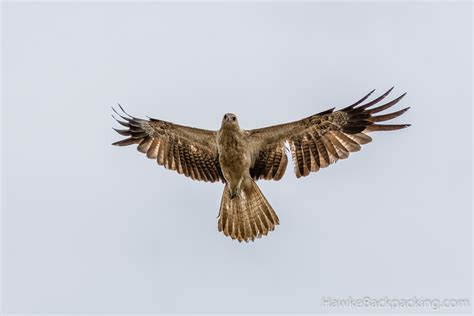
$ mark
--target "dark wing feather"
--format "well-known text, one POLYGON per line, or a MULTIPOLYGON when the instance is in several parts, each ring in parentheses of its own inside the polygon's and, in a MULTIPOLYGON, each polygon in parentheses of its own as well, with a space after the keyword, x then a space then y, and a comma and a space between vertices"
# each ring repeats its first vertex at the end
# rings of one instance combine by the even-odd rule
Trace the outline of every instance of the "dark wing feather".
POLYGON ((253 165, 250 169, 250 174, 252 178, 256 180, 260 179, 273 180, 280 180, 283 176, 287 167, 288 159, 286 154, 285 149, 283 144, 277 144, 277 145, 260 150, 256 155, 256 160, 253 165))
POLYGON ((393 87, 378 98, 364 104, 362 103, 375 91, 372 91, 357 102, 338 111, 333 108, 298 121, 255 130, 248 131, 249 138, 257 150, 254 154, 256 158, 250 173, 254 179, 270 179, 279 180, 285 171, 280 169, 287 164, 282 162, 278 168, 277 177, 272 177, 267 169, 268 165, 274 166, 272 153, 278 152, 286 156, 284 150, 284 143, 288 141, 295 168, 296 177, 307 176, 311 172, 315 172, 332 164, 338 160, 347 158, 351 152, 359 151, 362 145, 372 141, 371 137, 367 135, 368 132, 377 131, 389 131, 401 129, 410 126, 409 124, 384 125, 378 123, 396 118, 406 112, 409 107, 392 113, 374 116, 373 114, 386 110, 400 101, 405 94, 385 104, 373 108, 392 91, 393 87))
POLYGON ((225 181, 220 167, 216 139, 216 132, 184 126, 164 121, 151 118, 148 120, 141 119, 128 115, 119 104, 119 106, 123 113, 113 110, 122 120, 114 117, 121 125, 127 128, 122 130, 114 129, 118 134, 129 137, 125 139, 114 143, 112 145, 123 146, 137 144, 138 151, 145 153, 148 158, 156 160, 158 164, 191 178, 194 180, 199 180, 208 182, 225 181))

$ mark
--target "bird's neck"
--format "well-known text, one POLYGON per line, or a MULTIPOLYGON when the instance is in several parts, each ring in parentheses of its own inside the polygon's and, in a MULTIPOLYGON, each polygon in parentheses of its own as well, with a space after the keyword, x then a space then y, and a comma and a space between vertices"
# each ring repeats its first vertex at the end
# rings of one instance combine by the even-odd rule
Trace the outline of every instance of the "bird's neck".
POLYGON ((222 133, 231 135, 232 134, 240 134, 241 132, 241 131, 240 127, 236 124, 223 124, 221 127, 221 131, 222 133))

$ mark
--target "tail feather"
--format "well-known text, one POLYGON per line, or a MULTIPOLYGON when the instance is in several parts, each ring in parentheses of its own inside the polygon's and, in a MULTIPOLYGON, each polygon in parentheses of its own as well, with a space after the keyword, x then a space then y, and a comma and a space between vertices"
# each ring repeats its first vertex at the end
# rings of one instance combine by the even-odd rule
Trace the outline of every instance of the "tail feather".
POLYGON ((243 182, 241 193, 237 197, 231 198, 230 189, 228 184, 225 185, 220 207, 218 225, 218 230, 223 232, 225 235, 238 240, 239 242, 243 241, 248 242, 265 235, 274 230, 279 221, 278 217, 256 184, 252 179, 248 179, 243 182))

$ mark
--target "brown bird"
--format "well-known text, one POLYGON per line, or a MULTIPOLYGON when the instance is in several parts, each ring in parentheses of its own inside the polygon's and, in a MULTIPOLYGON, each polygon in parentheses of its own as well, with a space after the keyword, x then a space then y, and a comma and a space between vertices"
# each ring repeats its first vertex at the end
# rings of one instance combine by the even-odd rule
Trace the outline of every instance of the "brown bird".
POLYGON ((218 230, 238 241, 249 241, 267 234, 279 224, 279 218, 260 190, 255 181, 260 179, 273 180, 280 180, 285 172, 288 161, 284 143, 288 143, 293 161, 296 177, 306 176, 330 165, 338 160, 347 158, 351 152, 359 151, 362 145, 373 140, 366 134, 375 131, 390 131, 405 128, 410 124, 385 125, 377 123, 398 117, 410 108, 383 115, 373 115, 391 107, 401 100, 406 93, 387 103, 374 107, 391 92, 392 89, 372 101, 362 104, 374 91, 374 90, 355 103, 337 111, 333 108, 294 122, 253 130, 244 130, 240 128, 236 115, 229 113, 224 115, 220 129, 216 131, 193 128, 151 118, 145 120, 128 115, 121 106, 122 114, 113 109, 123 120, 115 119, 128 129, 116 130, 119 134, 129 137, 112 144, 119 146, 138 144, 138 151, 145 153, 148 158, 156 160, 159 164, 195 180, 225 183, 218 219, 218 230))

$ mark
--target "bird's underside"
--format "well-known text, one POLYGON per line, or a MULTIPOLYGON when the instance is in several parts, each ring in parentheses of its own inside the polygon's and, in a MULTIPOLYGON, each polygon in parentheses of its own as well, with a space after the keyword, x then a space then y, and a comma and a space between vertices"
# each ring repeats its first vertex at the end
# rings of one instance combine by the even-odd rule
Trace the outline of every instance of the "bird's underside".
POLYGON ((386 114, 378 114, 390 108, 400 101, 405 94, 386 103, 380 105, 381 101, 391 92, 393 88, 371 101, 366 102, 374 90, 355 103, 338 110, 330 109, 294 122, 253 130, 241 130, 236 115, 228 113, 224 116, 220 130, 213 131, 184 126, 151 118, 146 120, 130 116, 120 107, 122 114, 113 109, 122 120, 113 117, 127 129, 114 129, 120 134, 128 138, 112 144, 119 146, 136 144, 139 151, 159 164, 195 180, 226 183, 219 213, 218 229, 231 238, 241 241, 249 241, 267 234, 279 223, 278 217, 256 184, 256 179, 279 180, 284 176, 288 161, 285 149, 287 144, 294 164, 294 171, 298 178, 327 167, 338 160, 347 158, 351 152, 359 151, 363 145, 373 140, 367 134, 374 131, 390 131, 405 128, 409 124, 379 124, 404 114, 409 108, 386 114))

